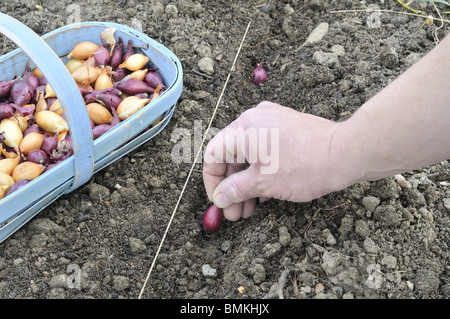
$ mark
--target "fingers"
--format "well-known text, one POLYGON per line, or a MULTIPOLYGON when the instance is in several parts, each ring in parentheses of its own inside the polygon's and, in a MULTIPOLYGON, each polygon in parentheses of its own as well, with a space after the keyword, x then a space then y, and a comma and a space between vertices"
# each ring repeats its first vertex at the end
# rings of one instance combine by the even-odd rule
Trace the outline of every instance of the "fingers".
POLYGON ((221 131, 209 142, 205 151, 203 170, 203 178, 205 187, 209 200, 213 202, 219 207, 223 208, 225 217, 230 220, 236 220, 250 217, 256 207, 257 199, 262 194, 258 194, 256 184, 260 178, 259 165, 253 165, 253 163, 247 168, 247 161, 251 161, 251 145, 253 151, 256 146, 247 142, 246 129, 248 127, 255 128, 251 123, 256 118, 260 118, 264 126, 271 122, 274 114, 265 112, 264 109, 280 108, 279 104, 269 102, 263 102, 253 109, 245 112, 235 121, 221 131))
POLYGON ((231 174, 229 166, 236 171, 242 170, 242 169, 245 164, 245 156, 238 146, 238 141, 234 128, 237 126, 236 121, 232 123, 225 129, 219 132, 207 145, 204 156, 203 173, 203 179, 205 187, 209 200, 213 202, 213 193, 219 183, 229 175, 231 174))
POLYGON ((214 203, 219 207, 226 208, 233 204, 244 202, 244 201, 258 197, 258 188, 255 184, 258 174, 253 165, 245 169, 230 175, 223 179, 216 187, 212 196, 214 203))

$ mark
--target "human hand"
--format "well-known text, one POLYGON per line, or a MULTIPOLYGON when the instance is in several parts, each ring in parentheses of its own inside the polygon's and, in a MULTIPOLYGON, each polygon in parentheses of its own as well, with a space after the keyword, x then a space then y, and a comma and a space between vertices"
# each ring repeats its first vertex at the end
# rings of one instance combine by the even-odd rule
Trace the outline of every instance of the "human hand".
POLYGON ((205 188, 209 199, 224 210, 225 218, 233 221, 251 216, 257 203, 257 198, 272 198, 297 202, 306 202, 322 196, 338 189, 342 183, 330 156, 333 136, 339 124, 320 117, 302 113, 271 102, 263 102, 256 107, 246 111, 237 119, 211 139, 207 146, 204 159, 203 174, 205 188))

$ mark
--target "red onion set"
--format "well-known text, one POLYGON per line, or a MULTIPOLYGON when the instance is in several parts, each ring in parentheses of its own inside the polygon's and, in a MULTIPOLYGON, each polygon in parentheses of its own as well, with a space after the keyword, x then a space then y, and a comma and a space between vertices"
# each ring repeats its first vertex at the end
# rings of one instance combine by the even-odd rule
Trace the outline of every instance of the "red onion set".
POLYGON ((256 85, 265 82, 266 78, 267 78, 267 74, 263 67, 263 65, 262 63, 258 63, 256 68, 254 69, 253 74, 253 83, 256 85))
MULTIPOLYGON (((31 71, 29 65, 24 73, 9 81, 0 81, 0 199, 14 191, 73 155, 73 151, 69 128, 61 105, 52 88, 38 68, 31 71)), ((114 36, 115 28, 108 28, 100 34, 101 46, 87 40, 77 44, 67 56, 68 60, 65 64, 78 86, 80 93, 84 100, 91 124, 93 139, 98 138, 115 126, 141 109, 162 93, 166 88, 158 70, 149 67, 149 58, 135 50, 130 39, 125 47, 121 36, 116 43, 114 36)), ((160 118, 152 126, 156 125, 160 118)))
POLYGON ((211 235, 219 230, 223 222, 224 215, 223 213, 223 209, 218 207, 217 206, 213 204, 208 208, 203 217, 203 226, 204 230, 207 235, 211 235))

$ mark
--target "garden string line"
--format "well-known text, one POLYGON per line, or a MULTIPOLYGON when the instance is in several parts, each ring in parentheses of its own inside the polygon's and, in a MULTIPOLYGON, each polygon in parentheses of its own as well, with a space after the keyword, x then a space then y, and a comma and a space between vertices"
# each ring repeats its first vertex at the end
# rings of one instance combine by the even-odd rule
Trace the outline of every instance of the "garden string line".
POLYGON ((251 23, 251 20, 247 26, 239 47, 228 75, 223 88, 213 112, 212 116, 207 127, 201 144, 196 155, 187 177, 181 192, 175 206, 159 246, 152 263, 140 292, 138 299, 141 299, 143 293, 155 264, 157 258, 161 249, 172 222, 188 183, 193 171, 198 158, 203 149, 204 144, 207 136, 217 112, 220 103, 226 88, 229 80, 234 69, 237 59, 239 55, 245 39, 251 23))

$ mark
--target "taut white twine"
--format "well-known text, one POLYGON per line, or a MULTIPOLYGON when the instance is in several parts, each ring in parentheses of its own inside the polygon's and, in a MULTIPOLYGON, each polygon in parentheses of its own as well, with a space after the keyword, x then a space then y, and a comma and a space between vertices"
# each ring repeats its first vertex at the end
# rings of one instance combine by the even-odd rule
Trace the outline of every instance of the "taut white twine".
POLYGON ((141 299, 143 293, 155 264, 158 256, 171 225, 178 207, 186 188, 193 171, 198 158, 202 151, 207 136, 217 112, 220 103, 226 88, 232 72, 234 71, 235 64, 239 55, 248 31, 251 23, 251 20, 247 26, 234 60, 229 73, 226 80, 223 88, 213 112, 212 116, 210 120, 204 135, 202 142, 196 155, 183 187, 175 206, 159 246, 152 263, 140 292, 138 299, 141 299))

